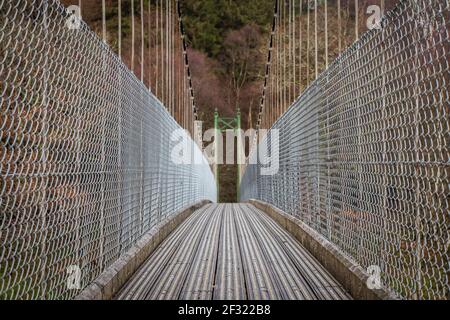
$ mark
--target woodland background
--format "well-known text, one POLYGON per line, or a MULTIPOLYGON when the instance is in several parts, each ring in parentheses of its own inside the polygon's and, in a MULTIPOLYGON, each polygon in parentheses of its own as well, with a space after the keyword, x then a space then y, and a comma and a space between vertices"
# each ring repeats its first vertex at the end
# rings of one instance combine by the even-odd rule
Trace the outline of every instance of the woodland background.
MULTIPOLYGON (((213 115, 216 108, 221 116, 234 116, 237 108, 241 109, 242 129, 255 127, 262 89, 275 1, 271 0, 180 0, 185 29, 188 52, 199 119, 204 121, 203 129, 213 127, 213 115)), ((338 36, 343 50, 355 40, 355 0, 341 0, 341 30, 338 34, 337 0, 328 0, 328 43, 329 61, 332 62, 339 55, 338 36)), ((122 0, 122 59, 131 68, 132 43, 131 36, 131 0, 122 0)), ((236 202, 236 167, 231 165, 221 165, 220 170, 220 192, 219 201, 224 202, 236 202)), ((154 37, 146 26, 143 36, 140 32, 140 0, 134 0, 135 20, 135 62, 133 70, 139 79, 141 71, 140 50, 141 36, 145 38, 146 51, 156 45, 147 39, 154 37)), ((102 0, 81 0, 81 11, 83 20, 101 36, 102 32, 102 0)), ((118 0, 106 0, 106 34, 108 43, 117 53, 118 33, 118 0)), ((312 44, 307 52, 306 42, 314 43, 314 32, 310 32, 309 38, 303 34, 302 59, 296 62, 305 70, 309 70, 309 79, 305 71, 303 78, 295 80, 301 92, 313 78, 315 67, 313 63, 307 65, 305 57, 309 54, 313 62, 315 49, 312 44)), ((319 70, 323 70, 325 66, 324 0, 318 0, 318 34, 319 70)), ((366 30, 367 8, 371 4, 380 5, 381 0, 359 0, 358 11, 358 26, 361 34, 366 30)), ((306 25, 307 0, 294 0, 297 8, 295 17, 298 27, 305 31, 306 25)), ((148 21, 148 15, 154 14, 156 0, 144 0, 144 21, 148 21)), ((144 60, 144 82, 151 82, 147 77, 153 62, 144 60)), ((394 5, 396 0, 385 0, 385 8, 389 11, 394 5)), ((79 4, 80 0, 61 0, 64 5, 79 4)), ((314 17, 311 11, 310 27, 314 30, 314 17)))

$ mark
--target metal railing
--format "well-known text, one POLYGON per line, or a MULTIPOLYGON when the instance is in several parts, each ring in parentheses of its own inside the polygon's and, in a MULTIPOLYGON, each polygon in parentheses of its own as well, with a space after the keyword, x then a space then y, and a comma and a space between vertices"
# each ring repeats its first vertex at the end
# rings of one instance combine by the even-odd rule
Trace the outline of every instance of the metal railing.
MULTIPOLYGON (((300 219, 333 243, 363 267, 380 268, 382 283, 404 298, 421 299, 448 299, 450 290, 449 245, 449 208, 450 142, 449 119, 450 44, 449 39, 449 2, 445 0, 404 0, 383 18, 381 30, 371 30, 342 54, 298 99, 274 124, 268 134, 260 140, 260 144, 270 140, 275 130, 279 130, 279 150, 268 150, 279 153, 279 172, 274 175, 261 175, 262 164, 248 164, 240 186, 242 200, 254 198, 265 201, 300 219)), ((249 158, 254 161, 258 153, 253 149, 249 158)))
POLYGON ((163 106, 125 66, 115 54, 82 22, 79 29, 70 29, 67 24, 69 17, 58 1, 25 1, 0 0, 0 103, 1 109, 0 132, 1 136, 0 235, 0 299, 38 299, 73 298, 83 288, 124 253, 147 231, 165 218, 182 208, 204 199, 215 201, 216 195, 214 178, 208 164, 195 143, 187 137, 194 154, 204 161, 200 164, 175 165, 171 160, 171 153, 177 141, 171 141, 172 132, 181 128, 163 106))

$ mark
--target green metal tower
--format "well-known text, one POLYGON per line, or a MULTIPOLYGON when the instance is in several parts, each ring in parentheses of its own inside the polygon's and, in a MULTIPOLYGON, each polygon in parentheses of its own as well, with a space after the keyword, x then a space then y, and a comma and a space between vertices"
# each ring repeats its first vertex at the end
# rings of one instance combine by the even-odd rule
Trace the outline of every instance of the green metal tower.
MULTIPOLYGON (((216 108, 214 115, 215 143, 215 166, 214 171, 216 179, 217 187, 217 196, 219 200, 219 174, 218 157, 219 153, 217 149, 218 144, 217 143, 218 139, 217 136, 223 132, 225 132, 228 130, 233 130, 234 134, 237 135, 239 134, 241 127, 241 117, 239 107, 235 117, 220 117, 216 108)), ((241 156, 242 142, 238 135, 237 144, 237 157, 238 161, 237 166, 237 199, 239 202, 240 173, 240 167, 239 160, 241 156)))

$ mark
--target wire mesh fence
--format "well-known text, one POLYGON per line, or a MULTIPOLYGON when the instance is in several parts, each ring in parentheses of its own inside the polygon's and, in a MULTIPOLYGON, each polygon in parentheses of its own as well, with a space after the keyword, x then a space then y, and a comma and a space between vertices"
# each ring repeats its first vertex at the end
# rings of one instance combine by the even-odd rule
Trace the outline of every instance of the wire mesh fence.
POLYGON ((203 160, 203 164, 177 165, 171 162, 171 152, 177 141, 171 141, 171 134, 180 127, 163 106, 94 33, 82 22, 75 28, 64 8, 56 1, 0 0, 0 101, 1 109, 0 132, 1 136, 0 235, 0 299, 37 299, 72 298, 80 291, 68 286, 68 272, 78 269, 80 277, 79 289, 83 288, 131 247, 144 233, 177 210, 204 199, 215 201, 216 193, 213 175, 200 150, 191 138, 187 137, 194 154, 203 160))
MULTIPOLYGON (((370 31, 343 53, 295 102, 274 124, 268 134, 260 140, 260 145, 270 140, 274 129, 279 130, 279 148, 269 152, 278 152, 279 170, 276 175, 261 175, 262 164, 248 164, 240 186, 242 200, 253 198, 268 202, 303 221, 336 245, 363 267, 379 266, 383 284, 404 298, 419 299, 448 299, 450 290, 449 244, 449 177, 450 173, 449 150, 450 137, 449 124, 449 2, 445 0, 404 0, 383 18, 381 29, 370 31)), ((249 158, 254 161, 257 156, 255 148, 249 158)))

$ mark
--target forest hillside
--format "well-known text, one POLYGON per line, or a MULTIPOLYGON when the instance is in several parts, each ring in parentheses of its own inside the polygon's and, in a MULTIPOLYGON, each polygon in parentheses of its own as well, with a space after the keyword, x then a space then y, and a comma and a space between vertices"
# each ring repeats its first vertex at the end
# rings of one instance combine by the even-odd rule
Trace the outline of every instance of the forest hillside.
MULTIPOLYGON (((238 108, 241 110, 242 128, 255 127, 261 97, 274 11, 275 0, 255 0, 251 1, 233 0, 181 0, 180 5, 184 24, 196 104, 200 121, 204 121, 203 130, 213 127, 213 112, 217 108, 221 116, 233 116, 238 108)), ((331 63, 338 54, 355 40, 355 0, 340 0, 342 22, 338 24, 338 0, 328 0, 328 58, 331 63)), ((299 31, 303 30, 301 51, 303 58, 296 62, 304 72, 302 78, 295 80, 300 93, 313 80, 315 67, 312 62, 315 52, 313 31, 306 36, 308 4, 307 0, 284 0, 295 5, 295 17, 299 31)), ((83 20, 100 35, 102 34, 102 0, 61 0, 64 5, 81 4, 81 12, 83 20)), ((122 59, 131 68, 132 52, 131 25, 131 0, 121 0, 122 18, 122 59)), ((118 52, 118 0, 105 0, 107 41, 114 51, 118 52)), ((236 168, 232 166, 222 166, 220 179, 221 187, 220 201, 231 202, 236 201, 236 168)), ((140 78, 141 15, 140 10, 141 0, 134 0, 135 37, 134 46, 134 72, 140 78)), ((318 36, 319 71, 325 70, 325 47, 324 0, 318 0, 318 36)), ((380 5, 382 0, 358 0, 358 27, 361 34, 366 30, 367 8, 371 4, 380 5)), ((143 0, 144 10, 144 23, 155 23, 155 9, 163 0, 143 0)), ((143 35, 147 50, 158 43, 150 40, 156 37, 154 29, 146 27, 143 35)), ((148 70, 154 62, 144 61, 144 82, 150 83, 148 70)), ((392 8, 397 0, 384 0, 386 9, 392 8)), ((311 17, 310 28, 314 28, 314 21, 311 17)), ((291 42, 285 41, 284 46, 289 46, 291 42)))

